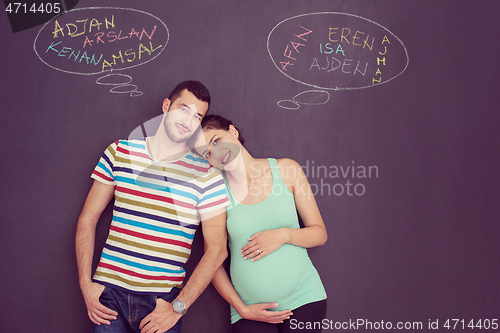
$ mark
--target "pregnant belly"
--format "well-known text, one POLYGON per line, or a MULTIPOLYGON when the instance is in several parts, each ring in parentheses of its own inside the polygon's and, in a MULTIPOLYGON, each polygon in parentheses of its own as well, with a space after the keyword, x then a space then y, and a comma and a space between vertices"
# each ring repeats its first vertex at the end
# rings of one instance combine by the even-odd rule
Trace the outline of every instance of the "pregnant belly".
POLYGON ((265 302, 279 302, 286 299, 296 291, 303 283, 304 275, 307 265, 311 264, 306 249, 290 245, 283 245, 280 249, 257 261, 246 260, 238 256, 231 256, 231 279, 236 290, 246 305, 265 302))

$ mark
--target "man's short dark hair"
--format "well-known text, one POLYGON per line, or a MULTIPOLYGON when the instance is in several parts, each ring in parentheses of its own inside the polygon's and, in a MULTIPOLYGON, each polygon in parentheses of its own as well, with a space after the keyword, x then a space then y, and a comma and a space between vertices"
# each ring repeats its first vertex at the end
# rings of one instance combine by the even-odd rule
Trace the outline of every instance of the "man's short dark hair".
POLYGON ((198 81, 189 80, 180 83, 176 86, 172 92, 169 97, 170 102, 173 103, 180 95, 182 91, 186 89, 190 92, 194 94, 197 99, 201 101, 206 102, 210 105, 211 97, 210 99, 210 94, 208 90, 202 83, 198 81))

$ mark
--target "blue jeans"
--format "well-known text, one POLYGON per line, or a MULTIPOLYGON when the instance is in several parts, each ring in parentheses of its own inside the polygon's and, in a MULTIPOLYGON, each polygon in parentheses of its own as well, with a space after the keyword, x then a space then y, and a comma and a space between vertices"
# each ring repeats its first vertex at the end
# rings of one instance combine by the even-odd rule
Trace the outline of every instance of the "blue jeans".
MULTIPOLYGON (((141 331, 139 327, 141 320, 154 310, 156 306, 156 301, 159 296, 151 295, 144 295, 134 294, 126 292, 106 286, 99 300, 103 305, 117 312, 118 315, 116 320, 112 320, 110 325, 103 324, 99 325, 92 323, 92 333, 137 333, 141 331)), ((178 288, 173 288, 171 292, 161 298, 167 302, 171 302, 176 298, 180 291, 178 288)), ((171 329, 166 332, 170 333, 181 333, 182 317, 171 329)))

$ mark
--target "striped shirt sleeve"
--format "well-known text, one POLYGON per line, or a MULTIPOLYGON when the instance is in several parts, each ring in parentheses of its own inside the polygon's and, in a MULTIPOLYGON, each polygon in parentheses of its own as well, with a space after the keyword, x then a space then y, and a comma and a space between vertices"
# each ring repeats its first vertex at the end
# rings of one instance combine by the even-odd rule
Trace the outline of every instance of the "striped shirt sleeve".
POLYGON ((116 154, 116 149, 118 142, 117 141, 108 146, 108 147, 104 152, 101 157, 92 174, 90 177, 101 182, 110 185, 114 185, 114 178, 113 167, 116 154))

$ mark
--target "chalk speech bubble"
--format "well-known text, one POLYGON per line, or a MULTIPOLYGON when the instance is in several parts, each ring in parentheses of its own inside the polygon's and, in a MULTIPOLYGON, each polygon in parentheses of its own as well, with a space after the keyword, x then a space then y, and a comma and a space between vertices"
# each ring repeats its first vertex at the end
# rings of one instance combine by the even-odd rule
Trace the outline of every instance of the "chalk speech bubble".
POLYGON ((280 72, 289 78, 299 83, 317 88, 331 90, 349 90, 366 88, 386 83, 401 75, 408 66, 409 59, 407 51, 402 41, 394 34, 386 28, 379 24, 362 17, 350 14, 333 12, 322 12, 295 16, 284 20, 277 24, 269 34, 267 44, 269 54, 273 62, 280 72))
POLYGON ((35 52, 42 62, 54 69, 70 74, 89 75, 118 70, 122 70, 142 65, 156 58, 165 48, 169 39, 169 32, 167 26, 157 17, 149 13, 133 9, 109 7, 90 7, 75 9, 67 12, 46 23, 40 30, 35 39, 33 48, 35 52))

